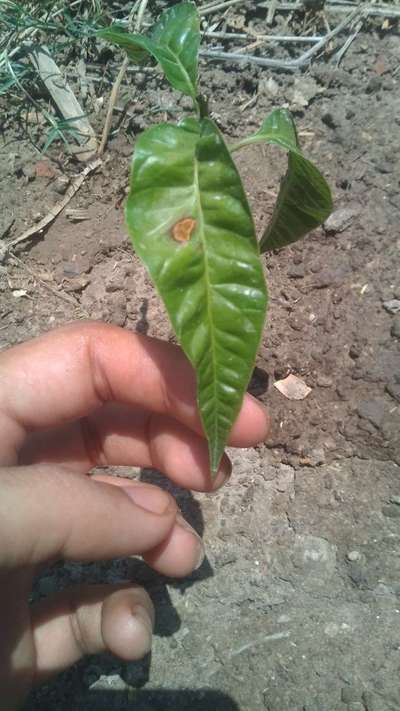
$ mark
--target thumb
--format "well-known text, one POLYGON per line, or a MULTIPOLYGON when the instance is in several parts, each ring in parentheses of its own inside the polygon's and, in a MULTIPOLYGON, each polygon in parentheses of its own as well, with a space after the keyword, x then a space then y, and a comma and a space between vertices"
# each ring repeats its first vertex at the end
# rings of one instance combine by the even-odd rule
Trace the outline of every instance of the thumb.
POLYGON ((2 495, 0 501, 0 565, 10 567, 42 563, 57 558, 76 560, 99 560, 145 553, 161 543, 167 537, 175 522, 177 507, 171 496, 157 487, 130 480, 125 487, 116 487, 70 471, 64 468, 44 465, 2 469, 2 495))

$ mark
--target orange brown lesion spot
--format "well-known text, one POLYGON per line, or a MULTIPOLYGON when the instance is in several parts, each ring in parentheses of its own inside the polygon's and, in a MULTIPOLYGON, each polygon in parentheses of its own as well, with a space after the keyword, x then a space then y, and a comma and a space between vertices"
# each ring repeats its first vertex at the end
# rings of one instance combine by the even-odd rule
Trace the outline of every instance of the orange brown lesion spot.
POLYGON ((196 221, 192 218, 188 217, 180 220, 172 227, 172 236, 175 241, 181 242, 185 242, 189 241, 196 226, 196 221))

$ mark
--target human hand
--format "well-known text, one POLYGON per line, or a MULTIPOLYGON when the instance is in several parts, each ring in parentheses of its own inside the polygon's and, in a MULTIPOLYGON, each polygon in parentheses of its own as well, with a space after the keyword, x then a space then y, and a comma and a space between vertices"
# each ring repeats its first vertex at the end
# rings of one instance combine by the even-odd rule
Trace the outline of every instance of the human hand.
MULTIPOLYGON (((136 481, 87 473, 97 465, 133 465, 158 468, 181 486, 206 492, 220 487, 230 474, 230 463, 226 454, 214 483, 210 478, 207 444, 204 440, 196 407, 195 383, 192 368, 178 347, 99 323, 72 324, 0 354, 0 659, 0 695, 4 711, 14 708, 23 700, 31 687, 70 665, 84 655, 107 650, 126 660, 138 659, 150 650, 154 612, 148 593, 134 584, 85 586, 75 587, 29 607, 28 600, 36 567, 58 559, 88 561, 139 555, 155 570, 174 577, 187 575, 203 560, 202 541, 180 515, 171 496, 159 488, 136 481)), ((247 396, 229 439, 232 446, 249 447, 266 438, 268 427, 268 416, 254 398, 247 396)))

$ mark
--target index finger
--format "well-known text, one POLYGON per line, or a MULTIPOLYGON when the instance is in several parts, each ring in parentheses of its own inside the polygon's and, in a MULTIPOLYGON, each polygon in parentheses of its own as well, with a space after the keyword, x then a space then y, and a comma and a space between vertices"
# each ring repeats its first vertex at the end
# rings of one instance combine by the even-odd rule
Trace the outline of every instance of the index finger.
MULTIPOLYGON (((196 389, 194 371, 180 348, 169 343, 138 335, 114 326, 94 322, 80 323, 63 327, 27 343, 21 344, 0 354, 0 427, 5 448, 2 459, 7 464, 15 463, 16 455, 28 432, 62 424, 86 416, 106 402, 112 401, 142 407, 152 411, 170 415, 198 433, 203 433, 196 404, 196 389)), ((247 395, 231 434, 230 445, 243 447, 251 446, 265 438, 268 430, 268 419, 264 408, 251 396, 247 395)))

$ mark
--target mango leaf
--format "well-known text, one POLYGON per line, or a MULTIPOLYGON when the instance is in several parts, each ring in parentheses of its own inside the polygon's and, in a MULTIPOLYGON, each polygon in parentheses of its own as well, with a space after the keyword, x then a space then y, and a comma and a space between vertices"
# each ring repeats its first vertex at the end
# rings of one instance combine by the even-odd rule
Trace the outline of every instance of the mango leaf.
POLYGON ((137 140, 131 176, 131 187, 126 209, 126 221, 133 245, 148 269, 165 305, 179 341, 196 372, 200 415, 209 446, 211 470, 216 473, 231 428, 237 416, 252 370, 264 323, 267 300, 266 287, 252 218, 238 173, 221 135, 212 121, 188 119, 179 126, 160 124, 145 131, 137 140))
POLYGON ((163 12, 149 37, 138 34, 129 34, 118 26, 112 26, 103 30, 98 33, 102 38, 122 47, 134 62, 140 64, 152 57, 160 64, 167 79, 174 88, 192 97, 195 101, 197 94, 198 54, 200 39, 200 25, 199 16, 195 6, 189 2, 183 2, 163 12))
POLYGON ((304 157, 300 148, 294 123, 289 112, 283 109, 277 109, 265 120, 257 132, 234 146, 233 151, 251 143, 266 142, 280 146, 288 151, 288 169, 281 183, 277 201, 270 221, 260 241, 260 251, 263 252, 283 247, 296 241, 324 222, 332 211, 332 200, 329 187, 322 175, 312 162, 304 157))

